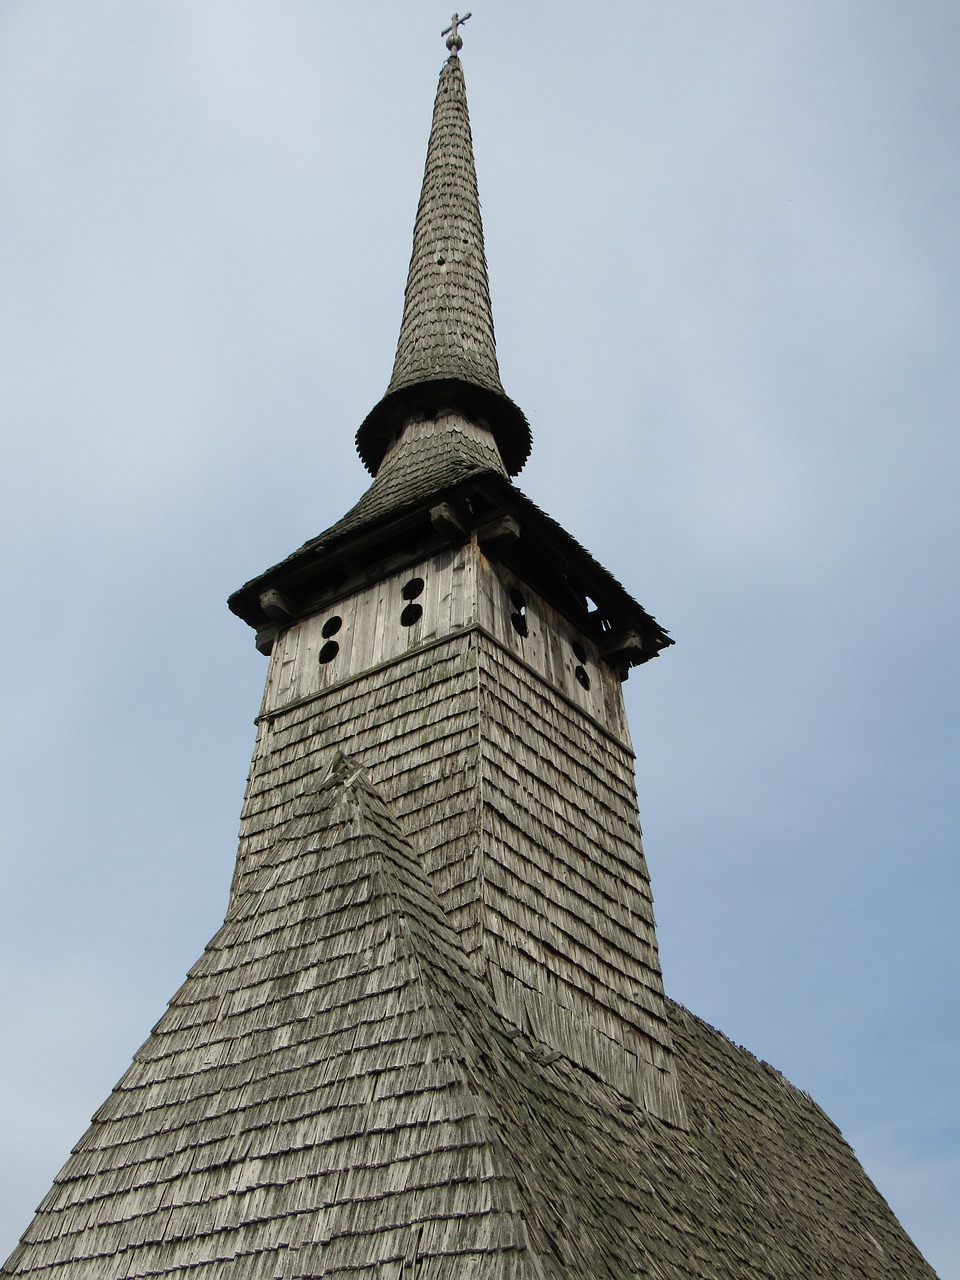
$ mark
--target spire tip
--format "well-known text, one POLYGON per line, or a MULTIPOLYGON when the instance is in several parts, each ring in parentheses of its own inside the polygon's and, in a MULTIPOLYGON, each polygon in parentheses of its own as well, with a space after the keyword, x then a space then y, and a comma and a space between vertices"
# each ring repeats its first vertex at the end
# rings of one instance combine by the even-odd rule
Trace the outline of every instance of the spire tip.
POLYGON ((452 14, 451 25, 440 34, 446 37, 446 46, 450 53, 451 57, 457 57, 460 50, 463 46, 463 40, 459 33, 459 27, 473 15, 469 12, 461 17, 456 13, 452 14))
POLYGON ((413 418, 422 419, 452 405, 469 419, 482 422, 492 432, 509 475, 520 471, 530 451, 530 429, 521 411, 506 395, 500 382, 464 78, 457 51, 463 41, 458 30, 470 15, 455 15, 445 34, 450 53, 440 72, 406 286, 402 319, 393 370, 386 393, 360 426, 357 436, 358 453, 375 476, 391 444, 413 418))

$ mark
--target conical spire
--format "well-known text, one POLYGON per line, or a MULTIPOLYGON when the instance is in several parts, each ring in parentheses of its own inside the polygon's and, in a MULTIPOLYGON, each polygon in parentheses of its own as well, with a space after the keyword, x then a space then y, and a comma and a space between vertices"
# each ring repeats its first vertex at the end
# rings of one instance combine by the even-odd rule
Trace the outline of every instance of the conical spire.
POLYGON ((357 435, 357 448, 366 466, 375 474, 391 441, 411 417, 428 415, 439 409, 455 407, 471 417, 482 419, 493 433, 509 473, 517 474, 530 452, 530 432, 523 414, 503 391, 499 375, 465 85, 460 62, 454 50, 441 71, 416 222, 398 347, 392 376, 386 394, 363 423, 357 435))

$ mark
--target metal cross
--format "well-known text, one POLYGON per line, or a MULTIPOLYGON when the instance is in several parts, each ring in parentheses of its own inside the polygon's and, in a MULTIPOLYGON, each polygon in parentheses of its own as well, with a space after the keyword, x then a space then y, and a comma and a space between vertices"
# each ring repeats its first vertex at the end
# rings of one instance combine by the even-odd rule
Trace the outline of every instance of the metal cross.
POLYGON ((456 13, 452 15, 451 25, 440 34, 447 37, 446 46, 452 56, 457 56, 458 51, 463 47, 463 41, 459 33, 459 27, 471 17, 471 12, 461 16, 456 13))

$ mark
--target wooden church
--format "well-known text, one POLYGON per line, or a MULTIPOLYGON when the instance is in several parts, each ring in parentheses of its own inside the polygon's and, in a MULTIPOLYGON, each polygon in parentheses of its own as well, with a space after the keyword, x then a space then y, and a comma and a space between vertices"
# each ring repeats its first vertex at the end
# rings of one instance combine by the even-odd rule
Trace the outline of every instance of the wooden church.
POLYGON ((44 1280, 309 1280, 920 1280, 933 1274, 824 1112, 780 1075, 664 996, 620 682, 671 643, 666 632, 591 555, 512 484, 532 444, 526 421, 499 378, 456 18, 438 87, 394 371, 386 393, 358 430, 358 452, 375 479, 357 505, 328 530, 233 594, 229 607, 253 628, 269 664, 228 912, 222 925, 64 1166, 2 1274, 44 1280))

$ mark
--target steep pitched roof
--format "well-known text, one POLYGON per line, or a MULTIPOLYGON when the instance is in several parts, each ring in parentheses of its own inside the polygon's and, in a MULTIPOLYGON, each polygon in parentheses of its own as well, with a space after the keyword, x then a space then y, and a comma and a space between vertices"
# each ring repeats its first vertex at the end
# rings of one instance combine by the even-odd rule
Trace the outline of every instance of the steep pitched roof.
MULTIPOLYGON (((811 1280, 930 1280, 934 1277, 827 1117, 783 1077, 674 1004, 665 1011, 687 1120, 681 1125, 631 1100, 630 1091, 580 1064, 591 1058, 549 1047, 506 1017, 479 967, 475 970, 394 810, 353 761, 335 752, 323 781, 314 784, 290 762, 302 750, 320 767, 328 752, 315 733, 269 760, 270 787, 249 797, 258 832, 240 861, 225 922, 63 1169, 3 1274, 65 1280, 118 1280, 143 1275, 196 1280, 464 1280, 811 1280)), ((360 450, 378 478, 351 513, 291 559, 235 594, 231 607, 256 625, 264 585, 308 589, 319 565, 368 536, 382 557, 401 534, 422 551, 430 503, 443 494, 488 518, 503 508, 530 532, 515 542, 528 565, 554 563, 560 589, 598 587, 660 647, 669 639, 606 572, 512 486, 505 472, 523 463, 526 425, 499 386, 461 71, 454 58, 441 75, 398 359, 388 394, 361 429, 360 450)), ((423 706, 434 672, 454 680, 448 660, 434 646, 417 653, 416 702, 423 706)), ((374 704, 395 733, 396 705, 383 706, 380 685, 358 715, 370 730, 374 704)), ((425 753, 417 767, 427 785, 444 784, 451 772, 425 753)), ((324 730, 343 742, 343 724, 333 715, 324 730)))
POLYGON ((501 456, 491 433, 453 409, 407 423, 398 439, 390 446, 373 482, 355 506, 333 526, 313 541, 317 544, 331 545, 356 532, 376 525, 381 519, 393 517, 427 501, 431 501, 466 480, 483 476, 497 476, 509 483, 501 456))
MULTIPOLYGON (((461 511, 467 530, 475 528, 477 516, 496 511, 515 516, 520 534, 515 546, 500 551, 500 558, 543 588, 559 608, 578 615, 579 624, 587 628, 601 620, 609 629, 635 628, 644 641, 644 661, 674 642, 667 632, 580 543, 517 488, 504 474, 488 434, 453 412, 436 420, 408 426, 367 492, 341 520, 230 595, 229 608, 258 632, 270 622, 261 602, 266 591, 277 590, 285 594, 296 616, 305 616, 341 593, 345 574, 336 570, 338 564, 350 565, 357 560, 359 546, 369 558, 400 552, 409 544, 422 556, 429 548, 431 510, 446 498, 475 512, 461 511), (600 614, 591 621, 586 603, 587 596, 599 606, 600 614)), ((436 545, 445 545, 445 537, 433 534, 436 545)))
POLYGON ((384 397, 364 421, 357 434, 357 448, 365 464, 375 475, 392 439, 410 412, 429 412, 444 404, 453 404, 471 415, 484 418, 495 435, 508 471, 513 475, 522 468, 530 449, 530 431, 521 410, 504 394, 498 369, 482 227, 464 78, 460 62, 455 54, 446 61, 439 79, 407 282, 402 323, 392 377, 384 397))
POLYGON ((667 1006, 690 1127, 680 1130, 630 1104, 622 1094, 502 1020, 485 985, 476 977, 414 853, 382 798, 350 760, 338 755, 323 786, 303 796, 261 859, 237 878, 226 921, 66 1165, 4 1274, 106 1280, 137 1276, 305 1279, 312 1277, 531 1280, 810 1280, 811 1275, 870 1280, 936 1280, 832 1124, 806 1094, 677 1005, 667 1006))
POLYGON ((379 1274, 377 1265, 431 1258, 435 1267, 419 1274, 460 1275, 479 1258, 502 1260, 503 1274, 528 1275, 516 1262, 527 1246, 511 1183, 499 1166, 492 1129, 469 1080, 456 1008, 476 999, 460 947, 393 816, 357 767, 341 754, 320 789, 303 795, 260 864, 239 876, 222 926, 70 1158, 4 1272, 20 1276, 270 1276, 379 1274))
POLYGON ((839 1133, 815 1103, 776 1072, 678 1005, 670 1003, 672 1037, 690 1126, 683 1131, 628 1105, 612 1090, 562 1058, 544 1053, 518 1036, 486 1079, 530 1234, 546 1275, 562 1280, 633 1280, 642 1275, 664 1280, 811 1280, 812 1276, 864 1280, 935 1280, 934 1273, 909 1239, 839 1133))

